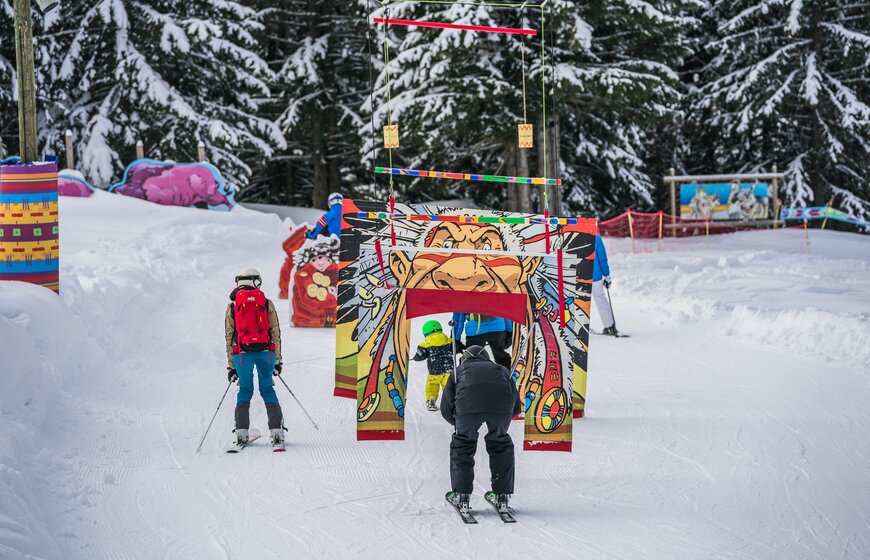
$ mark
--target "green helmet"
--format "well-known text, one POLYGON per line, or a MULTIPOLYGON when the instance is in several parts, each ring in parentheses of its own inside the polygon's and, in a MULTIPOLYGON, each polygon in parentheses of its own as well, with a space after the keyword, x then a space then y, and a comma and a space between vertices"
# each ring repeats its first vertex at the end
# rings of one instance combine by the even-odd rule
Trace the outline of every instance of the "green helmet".
POLYGON ((436 320, 430 320, 425 323, 422 330, 424 336, 428 336, 435 332, 442 332, 442 328, 440 323, 436 320))

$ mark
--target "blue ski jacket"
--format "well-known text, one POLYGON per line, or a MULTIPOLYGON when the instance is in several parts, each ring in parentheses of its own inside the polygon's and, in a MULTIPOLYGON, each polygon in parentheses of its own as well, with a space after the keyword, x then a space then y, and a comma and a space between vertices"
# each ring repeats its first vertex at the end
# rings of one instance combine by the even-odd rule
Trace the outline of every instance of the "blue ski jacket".
POLYGON ((494 332, 513 332, 513 322, 502 318, 486 315, 459 313, 453 313, 453 321, 455 325, 455 339, 460 340, 464 329, 466 336, 474 336, 494 332))
POLYGON ((596 236, 595 254, 593 270, 593 281, 598 281, 602 280, 604 276, 610 276, 610 271, 605 247, 600 236, 596 236))
POLYGON ((318 235, 330 236, 332 233, 340 239, 341 233, 342 209, 342 204, 333 204, 330 208, 318 221, 315 227, 307 233, 307 238, 312 239, 316 239, 318 235))

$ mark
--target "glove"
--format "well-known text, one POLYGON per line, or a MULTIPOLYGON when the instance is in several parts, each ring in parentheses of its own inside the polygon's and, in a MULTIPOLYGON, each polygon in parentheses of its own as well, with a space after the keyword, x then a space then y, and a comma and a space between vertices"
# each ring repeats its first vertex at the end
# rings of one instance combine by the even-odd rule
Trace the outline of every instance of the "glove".
POLYGON ((313 228, 309 230, 307 230, 306 234, 306 238, 309 239, 314 239, 316 238, 315 229, 313 228))
POLYGON ((603 280, 603 284, 605 288, 609 288, 612 282, 611 278, 608 274, 608 276, 604 276, 602 280, 603 280))
POLYGON ((228 377, 228 382, 232 383, 237 381, 238 380, 238 376, 236 371, 235 368, 228 367, 228 372, 227 379, 228 377))
POLYGON ((277 362, 274 367, 273 372, 273 376, 280 376, 282 371, 283 366, 282 362, 277 362))

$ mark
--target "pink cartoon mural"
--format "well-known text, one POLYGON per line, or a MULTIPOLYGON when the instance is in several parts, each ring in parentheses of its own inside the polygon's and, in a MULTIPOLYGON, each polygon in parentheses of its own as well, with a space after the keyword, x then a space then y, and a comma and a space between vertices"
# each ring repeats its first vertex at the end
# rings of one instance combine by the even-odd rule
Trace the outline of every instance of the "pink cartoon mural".
POLYGON ((58 175, 58 191, 60 196, 79 197, 90 197, 95 190, 84 178, 82 174, 77 171, 69 169, 64 169, 58 175))
POLYGON ((217 210, 230 210, 234 205, 233 192, 227 189, 217 168, 207 163, 178 163, 143 159, 132 162, 126 170, 121 182, 110 187, 109 191, 150 201, 158 204, 202 208, 217 210))

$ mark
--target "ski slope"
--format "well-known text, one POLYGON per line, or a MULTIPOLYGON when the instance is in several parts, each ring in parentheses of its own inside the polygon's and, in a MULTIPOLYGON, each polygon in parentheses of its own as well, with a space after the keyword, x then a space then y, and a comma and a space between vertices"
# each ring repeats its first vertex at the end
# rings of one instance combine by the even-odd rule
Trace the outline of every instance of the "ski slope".
MULTIPOLYGON (((488 485, 485 451, 478 452, 475 507, 480 525, 464 527, 447 503, 449 424, 423 407, 424 365, 411 365, 406 442, 355 442, 354 402, 332 397, 333 331, 290 328, 287 301, 276 300, 282 319, 285 379, 321 427, 316 432, 283 387, 277 386, 289 429, 286 454, 274 454, 261 442, 235 456, 222 453, 231 437, 234 390, 230 391, 200 454, 193 452, 226 386, 222 317, 235 272, 250 265, 262 271, 267 295, 275 299, 287 225, 274 216, 240 208, 229 214, 170 208, 100 192, 90 199, 61 198, 62 295, 18 283, 0 283, 0 559, 158 559, 378 558, 383 559, 564 557, 606 559, 870 559, 870 237, 812 230, 808 247, 801 231, 765 232, 669 241, 661 253, 652 245, 633 255, 625 241, 609 241, 616 325, 632 338, 591 337, 587 417, 575 424, 574 453, 518 452, 515 525, 503 525, 481 499, 488 485)), ((252 426, 265 430, 265 412, 257 395, 252 405, 252 426)), ((422 321, 414 323, 412 343, 419 343, 422 321)), ((521 442, 518 422, 511 433, 521 442)))

